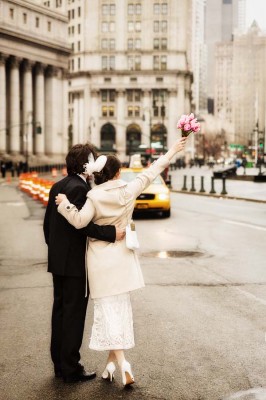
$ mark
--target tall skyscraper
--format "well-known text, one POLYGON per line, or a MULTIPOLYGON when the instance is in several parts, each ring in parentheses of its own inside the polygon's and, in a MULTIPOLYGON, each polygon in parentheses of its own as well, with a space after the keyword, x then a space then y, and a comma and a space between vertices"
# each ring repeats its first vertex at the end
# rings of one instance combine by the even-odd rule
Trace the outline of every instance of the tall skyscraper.
POLYGON ((205 41, 207 48, 207 86, 208 110, 210 113, 214 113, 214 90, 215 52, 215 47, 217 43, 232 41, 234 33, 244 32, 245 28, 245 16, 246 0, 206 0, 206 9, 205 32, 205 41))

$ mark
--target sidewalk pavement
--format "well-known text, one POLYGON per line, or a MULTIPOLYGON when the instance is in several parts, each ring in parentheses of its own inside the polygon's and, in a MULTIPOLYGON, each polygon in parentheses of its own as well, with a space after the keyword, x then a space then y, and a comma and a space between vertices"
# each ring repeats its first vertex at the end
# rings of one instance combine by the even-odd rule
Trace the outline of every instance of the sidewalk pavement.
MULTIPOLYGON (((178 169, 174 171, 168 171, 171 176, 172 191, 207 196, 221 197, 222 188, 222 179, 214 179, 214 187, 217 194, 211 194, 211 178, 213 174, 213 170, 206 166, 200 167, 202 168, 197 167, 178 169), (184 176, 187 176, 187 191, 182 191, 184 180, 184 176), (204 193, 200 193, 201 185, 201 177, 204 176, 204 193), (190 191, 192 186, 192 178, 194 175, 195 192, 190 191)), ((226 189, 227 195, 224 195, 223 197, 236 199, 266 203, 266 183, 261 183, 250 181, 245 181, 230 179, 226 179, 226 189)), ((253 169, 252 170, 247 169, 247 175, 253 175, 254 173, 258 174, 258 169, 253 169)), ((242 170, 237 172, 241 174, 242 170)))

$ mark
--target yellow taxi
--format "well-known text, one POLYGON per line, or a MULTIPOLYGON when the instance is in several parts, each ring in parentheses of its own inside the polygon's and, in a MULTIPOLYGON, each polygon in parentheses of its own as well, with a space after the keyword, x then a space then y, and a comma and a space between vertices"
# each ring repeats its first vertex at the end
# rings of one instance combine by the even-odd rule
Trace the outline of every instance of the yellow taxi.
MULTIPOLYGON (((134 213, 141 212, 158 213, 164 217, 170 217, 171 208, 170 205, 170 191, 160 174, 152 183, 148 188, 144 190, 136 200, 134 211, 134 213)), ((121 177, 124 181, 129 182, 135 178, 139 173, 143 171, 143 168, 121 168, 121 177)))

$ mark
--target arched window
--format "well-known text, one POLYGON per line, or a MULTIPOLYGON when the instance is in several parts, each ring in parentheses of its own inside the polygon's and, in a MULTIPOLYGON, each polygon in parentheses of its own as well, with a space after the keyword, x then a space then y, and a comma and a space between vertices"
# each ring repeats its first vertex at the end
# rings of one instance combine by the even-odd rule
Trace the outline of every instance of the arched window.
POLYGON ((110 152, 114 151, 115 149, 116 137, 116 133, 115 129, 113 125, 109 123, 107 123, 101 127, 101 151, 110 152))
POLYGON ((131 155, 137 152, 139 152, 139 147, 141 143, 141 130, 139 125, 135 124, 131 124, 127 127, 126 136, 126 153, 127 155, 131 155))
POLYGON ((151 147, 155 149, 156 151, 156 153, 164 152, 167 147, 167 131, 165 125, 159 123, 157 124, 152 126, 151 133, 151 147))

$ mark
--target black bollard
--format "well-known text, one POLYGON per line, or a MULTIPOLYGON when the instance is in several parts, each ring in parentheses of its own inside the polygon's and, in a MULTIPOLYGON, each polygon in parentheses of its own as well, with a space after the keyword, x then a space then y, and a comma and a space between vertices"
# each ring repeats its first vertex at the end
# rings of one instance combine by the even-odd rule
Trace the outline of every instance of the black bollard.
POLYGON ((205 193, 204 186, 204 176, 201 176, 201 187, 200 191, 201 193, 205 193))
POLYGON ((191 187, 190 191, 193 192, 195 192, 196 191, 194 183, 194 176, 191 176, 191 187))
POLYGON ((216 192, 214 188, 214 177, 211 177, 211 189, 210 194, 215 194, 216 192))
POLYGON ((226 195, 227 194, 226 189, 226 177, 224 176, 222 177, 223 183, 223 187, 222 188, 221 195, 226 195))
POLYGON ((184 174, 184 179, 183 186, 181 190, 183 191, 187 191, 187 187, 186 184, 187 180, 187 176, 185 175, 184 174))

